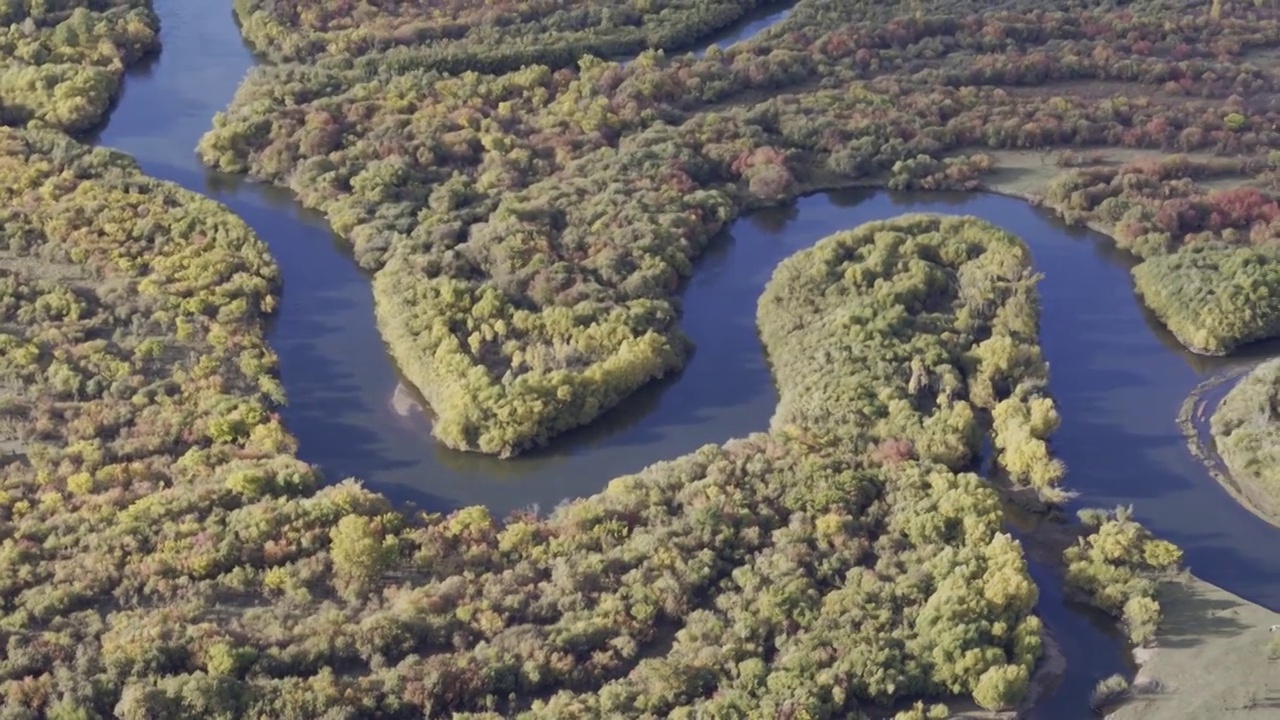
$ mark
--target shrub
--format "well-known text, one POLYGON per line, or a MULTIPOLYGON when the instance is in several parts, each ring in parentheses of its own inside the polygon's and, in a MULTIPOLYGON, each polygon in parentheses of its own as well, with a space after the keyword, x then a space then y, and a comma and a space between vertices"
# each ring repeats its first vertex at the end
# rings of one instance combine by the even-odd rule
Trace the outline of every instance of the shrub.
POLYGON ((1030 678, 1029 670, 1023 665, 1003 665, 988 669, 979 679, 973 693, 974 700, 982 707, 989 710, 1001 710, 1013 707, 1026 693, 1030 678))
POLYGON ((1090 696, 1090 706, 1095 712, 1100 714, 1110 707, 1128 697, 1130 690, 1129 682, 1123 675, 1115 674, 1098 682, 1090 696))
POLYGON ((1095 510, 1080 511, 1085 530, 1077 543, 1064 551, 1067 585, 1093 605, 1123 620, 1133 643, 1141 646, 1154 639, 1160 620, 1160 606, 1155 597, 1158 581, 1179 566, 1183 554, 1173 544, 1155 538, 1142 526, 1131 518, 1132 508, 1118 508, 1108 514, 1095 510))
POLYGON ((1207 247, 1184 250, 1171 255, 1149 259, 1134 268, 1133 273, 1136 287, 1144 301, 1179 340, 1190 349, 1205 354, 1222 355, 1243 344, 1280 335, 1280 257, 1274 251, 1245 248, 1224 249, 1207 247))

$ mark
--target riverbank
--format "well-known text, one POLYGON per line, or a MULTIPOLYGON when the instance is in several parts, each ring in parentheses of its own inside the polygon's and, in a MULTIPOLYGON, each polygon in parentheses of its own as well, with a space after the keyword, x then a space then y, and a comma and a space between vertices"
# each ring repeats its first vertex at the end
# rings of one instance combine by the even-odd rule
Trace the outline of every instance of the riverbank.
POLYGON ((1268 469, 1257 465, 1268 450, 1267 436, 1271 434, 1269 401, 1274 392, 1274 363, 1269 361, 1254 367, 1244 366, 1210 377, 1193 389, 1181 407, 1178 420, 1191 454, 1204 465, 1206 472, 1243 507, 1273 525, 1280 525, 1280 513, 1276 508, 1277 500, 1275 490, 1261 479, 1268 469), (1219 445, 1227 433, 1228 425, 1232 431, 1242 431, 1242 435, 1230 449, 1234 461, 1229 464, 1219 445), (1266 365, 1272 370, 1263 376, 1254 376, 1266 365), (1256 421, 1257 427, 1240 427, 1248 420, 1256 421), (1218 431, 1214 431, 1214 420, 1221 414, 1218 431), (1228 397, 1234 398, 1231 407, 1225 405, 1228 397))
MULTIPOLYGON (((1212 393, 1207 396, 1210 402, 1218 400, 1206 424, 1202 415, 1197 416, 1196 441, 1211 471, 1218 475, 1228 489, 1239 496, 1250 509, 1274 525, 1280 526, 1280 481, 1275 464, 1280 450, 1280 419, 1276 415, 1277 400, 1280 395, 1280 360, 1269 360, 1250 369, 1227 388, 1225 393, 1212 393)), ((1235 378, 1223 378, 1224 384, 1235 378)))
MULTIPOLYGON (((1280 615, 1194 575, 1195 566, 1175 580, 1162 582, 1156 596, 1161 606, 1162 618, 1152 646, 1132 651, 1139 669, 1132 681, 1131 698, 1106 717, 1116 720, 1201 720, 1205 718, 1271 718, 1280 706, 1280 676, 1268 654, 1268 644, 1275 636, 1267 628, 1280 621, 1280 615)), ((1187 437, 1188 451, 1239 504, 1275 524, 1278 517, 1261 509, 1254 492, 1232 480, 1214 449, 1207 418, 1224 394, 1250 367, 1242 365, 1213 375, 1190 391, 1179 412, 1177 423, 1187 437)), ((998 152, 997 171, 984 180, 985 189, 1034 202, 1040 200, 1063 170, 1042 154, 1027 152, 998 152)), ((1029 552, 1041 556, 1060 552, 1070 533, 1060 530, 1034 533, 1027 538, 1029 552)), ((1099 152, 1097 161, 1118 163, 1161 158, 1161 153, 1099 152)), ((1092 231, 1109 236, 1109 227, 1090 222, 1092 231)))
POLYGON ((1203 720, 1207 718, 1230 720, 1261 720, 1274 718, 1280 710, 1280 653, 1270 626, 1280 621, 1280 616, 1200 579, 1189 577, 1163 584, 1157 596, 1165 612, 1156 647, 1135 651, 1135 661, 1141 666, 1133 682, 1132 699, 1106 716, 1112 720, 1203 720))
POLYGON ((159 50, 159 22, 149 0, 118 0, 76 8, 79 2, 8 4, 0 15, 0 101, 0 125, 21 126, 29 122, 70 132, 83 132, 102 122, 120 91, 125 71, 159 50))
MULTIPOLYGON (((304 434, 311 457, 323 457, 332 479, 348 469, 385 488, 400 482, 446 495, 450 503, 508 508, 546 495, 558 498, 593 494, 606 478, 616 476, 609 453, 621 446, 634 455, 620 464, 646 465, 657 457, 676 457, 685 451, 672 449, 696 434, 719 435, 713 439, 747 434, 738 427, 768 416, 772 403, 767 370, 761 369, 752 321, 733 322, 754 299, 749 282, 738 283, 715 277, 716 270, 745 277, 772 266, 774 259, 810 242, 816 226, 837 222, 822 233, 911 209, 900 204, 932 202, 930 209, 950 213, 960 209, 960 202, 927 196, 888 202, 882 194, 875 201, 818 198, 741 219, 736 249, 719 251, 742 259, 729 263, 712 253, 701 266, 707 278, 693 297, 714 310, 701 315, 702 358, 714 369, 699 372, 697 359, 678 383, 679 402, 668 399, 665 411, 653 411, 654 405, 627 409, 634 430, 605 429, 592 443, 573 445, 567 454, 593 455, 595 462, 510 465, 506 470, 437 452, 421 435, 404 437, 385 430, 379 413, 365 409, 372 404, 384 410, 395 376, 381 394, 378 373, 386 362, 371 326, 366 288, 359 274, 346 266, 347 258, 329 248, 327 232, 287 204, 272 204, 267 192, 239 190, 225 178, 209 180, 187 165, 183 135, 170 155, 152 163, 158 173, 173 172, 185 182, 225 196, 243 215, 269 230, 261 233, 285 266, 289 291, 272 339, 282 349, 285 383, 290 384, 292 404, 284 409, 290 427, 304 434), (752 332, 723 336, 735 339, 731 347, 715 347, 720 335, 705 329, 747 324, 752 332), (501 473, 521 479, 519 487, 493 480, 501 473), (663 434, 685 435, 678 443, 660 439, 663 434), (749 394, 752 404, 744 407, 743 396, 749 394), (778 248, 761 250, 754 247, 770 244, 778 248)), ((228 63, 209 63, 208 50, 235 46, 233 33, 222 38, 230 45, 208 47, 190 40, 203 38, 203 29, 231 24, 174 6, 166 17, 167 32, 183 32, 182 19, 200 23, 201 32, 177 36, 188 51, 161 62, 156 82, 140 79, 143 93, 133 95, 131 110, 146 117, 142 123, 121 122, 115 137, 139 143, 141 150, 155 146, 138 139, 154 122, 156 137, 171 131, 175 98, 187 102, 176 109, 203 124, 218 102, 200 73, 214 65, 237 80, 243 68, 237 55, 228 63), (200 70, 185 77, 172 71, 185 60, 200 70), (192 87, 199 87, 201 102, 189 103, 192 87)), ((1068 412, 1062 446, 1071 448, 1070 428, 1077 417, 1094 424, 1093 443, 1085 450, 1065 454, 1081 463, 1077 481, 1111 477, 1088 468, 1090 454, 1104 454, 1135 476, 1113 484, 1101 482, 1091 493, 1107 499, 1122 491, 1138 498, 1141 507, 1150 507, 1145 479, 1163 476, 1148 464, 1150 418, 1128 418, 1131 422, 1098 428, 1097 421, 1114 419, 1109 411, 1091 407, 1085 412, 1068 412), (1122 455, 1098 450, 1114 437, 1126 444, 1122 455)), ((1234 550, 1227 560, 1249 568, 1235 548, 1259 547, 1258 543, 1236 542, 1242 524, 1212 520, 1218 508, 1211 502, 1191 502, 1197 513, 1185 519, 1175 512, 1164 515, 1172 525, 1213 532, 1234 550)), ((1095 362, 1073 363, 1070 355, 1059 369, 1087 368, 1100 374, 1083 382, 1061 373, 1055 384, 1070 401, 1094 400, 1094 384, 1110 391, 1114 369, 1095 362)), ((1052 257, 1042 265, 1073 283, 1103 283, 1090 294, 1104 296, 1112 280, 1074 271, 1083 264, 1052 257)), ((984 213, 1001 222, 1033 214, 1012 203, 1002 204, 969 195, 964 212, 984 213)), ((1050 344, 1060 337, 1082 346, 1113 348, 1117 343, 1074 327, 1056 328, 1045 336, 1050 344)), ((1049 311, 1087 318, 1097 311, 1086 302, 1051 300, 1049 311)), ((1044 241, 1063 233, 1043 218, 1028 224, 1027 239, 1044 241)), ((1163 389, 1178 386, 1159 377, 1165 364, 1138 361, 1163 389)), ((1148 328, 1129 319, 1123 326, 1123 334, 1148 339, 1148 328)), ((1086 242, 1068 250, 1070 259, 1090 255, 1086 242)), ((1258 589, 1263 572, 1237 582, 1258 589)), ((1087 666, 1106 660, 1106 655, 1085 652, 1087 666)), ((317 635, 328 637, 329 626, 312 620, 317 635)), ((298 588, 285 584, 279 591, 296 599, 298 588)), ((1211 568, 1222 573, 1232 562, 1216 562, 1211 568)), ((698 313, 686 313, 685 322, 697 322, 698 313)), ((1153 403, 1134 403, 1148 411, 1153 403)), ((1131 296, 1118 299, 1131 305, 1131 296)))

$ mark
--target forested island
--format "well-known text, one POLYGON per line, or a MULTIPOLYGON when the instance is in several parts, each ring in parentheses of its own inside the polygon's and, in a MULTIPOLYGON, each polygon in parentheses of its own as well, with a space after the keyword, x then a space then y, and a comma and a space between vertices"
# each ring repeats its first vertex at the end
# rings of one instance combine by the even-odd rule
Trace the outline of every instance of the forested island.
MULTIPOLYGON (((1047 11, 1034 2, 1008 3, 997 12, 968 3, 829 3, 801 0, 786 20, 752 41, 697 57, 648 53, 625 65, 589 57, 494 74, 479 58, 468 72, 426 53, 399 52, 259 68, 200 145, 208 165, 287 185, 306 203, 324 210, 374 276, 380 326, 400 366, 438 415, 433 432, 449 446, 509 456, 593 419, 647 382, 682 367, 687 354, 674 294, 711 236, 742 211, 818 188, 867 183, 899 188, 972 189, 999 166, 992 153, 1069 151, 1059 177, 1040 200, 1073 221, 1099 226, 1149 261, 1136 271, 1143 298, 1191 349, 1214 354, 1276 332, 1278 305, 1249 299, 1280 294, 1272 251, 1280 210, 1270 195, 1280 115, 1259 98, 1280 88, 1265 60, 1280 31, 1280 10, 1239 2, 1226 4, 1213 18, 1208 3, 1155 0, 1123 5, 1081 1, 1047 11), (1090 148, 1149 154, 1124 164, 1091 155, 1090 148), (1159 161, 1165 151, 1189 156, 1159 161)), ((303 24, 280 37, 320 42, 331 35, 303 24)))
MULTIPOLYGON (((263 328, 281 293, 277 269, 261 239, 222 205, 146 175, 126 156, 67 137, 101 120, 127 66, 157 44, 155 13, 138 2, 67 2, 45 12, 10 7, 0 104, 0 152, 0 716, 5 718, 640 717, 943 718, 968 704, 995 711, 1019 707, 1042 676, 1046 638, 1023 546, 1007 532, 1006 502, 1058 507, 1071 497, 1050 440, 1060 420, 1039 340, 1037 278, 1022 240, 977 218, 910 215, 848 229, 783 262, 760 299, 756 319, 781 397, 770 429, 648 467, 551 513, 412 512, 305 463, 276 412, 286 399, 263 328), (982 454, 994 460, 989 478, 976 473, 982 454)), ((459 1, 433 12, 391 3, 245 1, 235 4, 249 42, 278 64, 255 71, 198 149, 207 164, 287 186, 328 215, 373 277, 381 328, 397 359, 437 412, 436 436, 456 448, 510 456, 587 422, 687 360, 676 292, 713 235, 739 214, 820 188, 865 184, 928 189, 981 187, 1011 155, 1041 152, 1052 181, 1036 199, 1071 221, 1102 228, 1144 260, 1133 273, 1144 300, 1190 348, 1212 354, 1273 333, 1275 111, 1250 97, 1275 89, 1264 50, 1280 44, 1280 11, 1248 4, 1073 2, 1049 12, 1030 2, 798 3, 787 20, 755 41, 703 57, 647 52, 625 64, 589 56, 684 45, 744 15, 755 3, 627 2, 608 11, 586 4, 486 6, 459 1)), ((1118 618, 1135 646, 1152 642, 1160 623, 1159 583, 1182 559, 1123 510, 1083 512, 1057 557, 1071 593, 1118 618)))

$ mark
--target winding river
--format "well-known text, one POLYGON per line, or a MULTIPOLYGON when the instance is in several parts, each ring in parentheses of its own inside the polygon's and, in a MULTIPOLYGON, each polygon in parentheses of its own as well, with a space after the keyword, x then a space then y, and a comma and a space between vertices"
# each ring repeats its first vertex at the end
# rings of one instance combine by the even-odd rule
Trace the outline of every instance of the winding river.
MULTIPOLYGON (((699 346, 686 371, 645 389, 588 428, 568 434, 548 450, 508 462, 446 450, 431 441, 426 422, 402 386, 375 327, 370 284, 321 217, 300 207, 284 191, 209 172, 199 164, 192 149, 254 62, 235 25, 228 3, 157 0, 164 50, 157 58, 130 73, 114 115, 94 140, 134 155, 145 171, 221 201, 247 221, 268 244, 280 265, 285 284, 282 306, 269 328, 291 404, 282 413, 301 443, 302 458, 320 465, 331 480, 357 475, 390 497, 436 510, 483 503, 497 514, 534 504, 547 511, 564 499, 598 492, 609 479, 697 448, 766 428, 777 399, 753 324, 756 300, 777 262, 836 230, 910 211, 975 214, 1016 233, 1028 242, 1042 271, 1043 345, 1052 367, 1052 386, 1064 419, 1053 446, 1070 467, 1069 485, 1083 493, 1079 505, 1135 504, 1138 519, 1185 549, 1189 565, 1199 576, 1265 606, 1280 609, 1280 558, 1277 531, 1235 503, 1188 453, 1175 420, 1181 401, 1201 379, 1251 358, 1211 359, 1190 356, 1146 314, 1134 297, 1126 258, 1096 234, 1069 229, 1021 201, 992 195, 850 192, 817 195, 740 219, 712 246, 685 290, 684 328, 699 346)), ((1032 565, 1043 592, 1040 607, 1068 659, 1068 672, 1057 692, 1039 705, 1033 716, 1050 720, 1085 717, 1087 693, 1097 679, 1124 669, 1124 648, 1106 624, 1065 603, 1050 569, 1032 565)), ((774 10, 716 39, 724 46, 779 16, 774 10)))

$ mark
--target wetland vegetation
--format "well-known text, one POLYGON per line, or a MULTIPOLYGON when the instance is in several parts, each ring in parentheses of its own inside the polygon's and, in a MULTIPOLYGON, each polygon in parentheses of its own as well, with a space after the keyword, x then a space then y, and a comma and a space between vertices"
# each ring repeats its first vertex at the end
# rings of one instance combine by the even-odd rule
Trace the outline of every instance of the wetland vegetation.
POLYGON ((1263 363, 1243 377, 1226 395, 1211 416, 1210 425, 1215 448, 1229 472, 1231 481, 1238 485, 1247 503, 1272 523, 1280 523, 1280 476, 1277 471, 1280 449, 1280 417, 1276 416, 1280 395, 1280 360, 1274 359, 1263 363))
MULTIPOLYGON (((884 716, 919 699, 1010 709, 1025 697, 1046 641, 1022 545, 1005 532, 1004 494, 1058 504, 1069 498, 1049 441, 1059 421, 1039 340, 1037 277, 1021 240, 978 219, 910 215, 837 233, 780 264, 759 303, 757 321, 781 397, 770 429, 651 466, 547 514, 406 513, 354 482, 322 483, 274 412, 285 400, 261 321, 278 303, 278 272, 260 239, 221 205, 143 175, 127 156, 83 146, 45 125, 80 130, 107 105, 70 109, 34 99, 2 120, 34 125, 0 135, 0 637, 2 717, 505 717, 884 716), (993 482, 972 472, 987 438, 999 472, 993 482)), ((1081 1, 1055 12, 1017 1, 980 14, 983 3, 801 3, 785 23, 757 41, 698 57, 647 53, 625 66, 580 54, 685 42, 679 32, 723 26, 750 4, 636 3, 615 17, 581 6, 519 5, 522 25, 494 21, 513 9, 457 3, 481 25, 475 38, 404 5, 240 2, 250 40, 282 64, 257 70, 199 147, 206 163, 286 185, 330 217, 374 279, 380 326, 402 366, 439 415, 434 432, 451 446, 509 456, 590 420, 687 359, 675 292, 714 233, 739 214, 817 188, 868 182, 904 188, 976 188, 996 165, 987 151, 1096 146, 1211 153, 1226 157, 1124 165, 1087 157, 1041 199, 1071 220, 1104 227, 1147 260, 1134 275, 1150 305, 1187 343, 1212 352, 1273 332, 1270 305, 1242 321, 1221 314, 1269 295, 1275 112, 1242 96, 1274 89, 1272 72, 1252 61, 1280 32, 1276 10, 1233 3, 1210 23, 1200 5, 1160 0, 1124 7, 1081 1), (511 42, 535 31, 564 33, 546 56, 511 42), (1160 298, 1151 289, 1172 278, 1196 278, 1183 296, 1160 298), (317 51, 329 57, 312 65, 288 61, 317 51), (343 24, 342 8, 368 22, 343 24)), ((1149 642, 1161 616, 1157 582, 1182 556, 1120 511, 1091 514, 1062 559, 1071 588, 1124 622, 1135 644, 1149 642)), ((133 29, 93 45, 124 65, 136 58, 133 29)), ((93 6, 91 13, 152 20, 149 9, 93 6)), ((82 39, 83 7, 50 31, 82 39)), ((10 37, 43 38, 40 22, 15 19, 10 37)), ((917 704, 898 718, 944 717, 947 708, 917 704)))
MULTIPOLYGON (((1054 11, 1014 2, 996 12, 965 3, 829 3, 801 0, 784 22, 753 40, 705 56, 648 54, 624 65, 586 56, 572 63, 531 65, 509 73, 447 73, 428 62, 373 58, 258 68, 200 145, 209 166, 292 187, 304 203, 324 210, 363 266, 374 272, 379 324, 400 367, 433 406, 436 436, 452 447, 510 456, 589 421, 643 385, 682 366, 688 353, 673 295, 712 235, 744 210, 793 198, 807 189, 865 182, 899 187, 973 189, 994 166, 989 151, 1115 148, 1220 155, 1237 188, 1211 192, 1194 183, 1212 163, 1185 161, 1115 169, 1099 159, 1067 173, 1042 200, 1072 219, 1112 229, 1122 244, 1151 257, 1206 243, 1256 249, 1272 243, 1276 204, 1263 190, 1270 177, 1269 152, 1280 147, 1276 110, 1252 98, 1280 87, 1263 59, 1280 31, 1280 10, 1233 2, 1213 21, 1205 4, 1165 0, 1124 5, 1080 1, 1054 11)), ((1250 262, 1219 262, 1196 284, 1240 285, 1242 292, 1192 294, 1204 313, 1161 313, 1196 350, 1213 351, 1275 331, 1276 313, 1261 305, 1254 321, 1230 322, 1221 316, 1271 277, 1250 262)), ((1185 301, 1147 292, 1156 311, 1185 301)), ((1145 276, 1190 272, 1187 262, 1145 276)))
POLYGON ((748 712, 760 707, 818 717, 856 713, 905 697, 969 695, 986 708, 1008 708, 1024 694, 1043 639, 1021 545, 1002 532, 1003 514, 996 490, 966 470, 984 434, 984 408, 1006 417, 1002 456, 1019 456, 1054 425, 1036 342, 1037 306, 1028 255, 1018 239, 974 219, 913 216, 838 234, 783 263, 760 303, 761 332, 777 370, 782 400, 773 430, 648 468, 545 518, 524 514, 497 523, 480 507, 446 515, 398 515, 381 498, 347 482, 315 491, 313 471, 293 459, 291 440, 269 412, 280 397, 256 317, 272 307, 273 267, 245 226, 218 206, 139 175, 126 158, 43 131, 6 131, 7 175, 27 178, 13 193, 7 265, 65 262, 72 290, 29 281, 5 284, 6 360, 27 370, 7 386, 6 425, 14 450, 6 460, 3 545, 6 658, 0 668, 7 716, 311 717, 337 709, 360 716, 411 717, 440 712, 557 717, 748 712))

